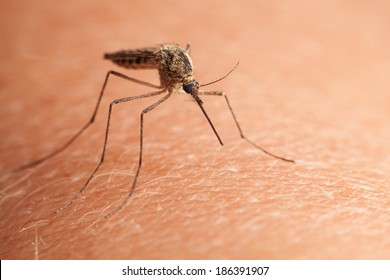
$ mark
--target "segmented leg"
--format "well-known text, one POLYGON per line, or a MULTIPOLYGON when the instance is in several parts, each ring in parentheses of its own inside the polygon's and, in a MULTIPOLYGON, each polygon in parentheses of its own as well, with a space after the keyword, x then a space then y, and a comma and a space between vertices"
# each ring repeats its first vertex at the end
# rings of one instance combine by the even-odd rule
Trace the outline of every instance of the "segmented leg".
POLYGON ((225 98, 227 105, 230 111, 235 122, 237 128, 240 134, 241 138, 246 140, 246 141, 266 154, 278 159, 285 161, 294 163, 296 161, 282 157, 269 152, 263 148, 259 146, 250 140, 244 135, 242 130, 239 124, 231 106, 229 100, 227 96, 224 92, 220 91, 207 91, 205 92, 199 92, 199 96, 200 95, 223 96, 225 98))
POLYGON ((143 143, 143 131, 144 115, 154 109, 159 105, 165 101, 170 97, 172 93, 170 91, 169 93, 159 100, 142 111, 140 119, 140 144, 139 161, 138 166, 132 185, 128 194, 124 199, 120 205, 113 211, 105 216, 106 218, 107 219, 114 215, 122 209, 128 201, 132 195, 134 191, 138 177, 142 165, 143 143))
POLYGON ((94 177, 97 172, 104 161, 107 143, 110 125, 110 123, 112 111, 113 106, 120 103, 127 102, 134 100, 139 99, 155 96, 161 94, 166 91, 165 89, 160 91, 144 94, 138 96, 134 96, 118 99, 111 102, 109 107, 107 123, 103 148, 101 158, 99 163, 86 182, 80 190, 73 196, 71 200, 69 200, 67 204, 56 210, 57 214, 65 209, 70 206, 73 202, 86 188, 94 177))
POLYGON ((52 158, 60 153, 70 146, 74 142, 94 121, 98 111, 110 75, 114 75, 127 80, 140 84, 154 88, 161 89, 161 86, 157 86, 147 82, 132 78, 121 73, 114 71, 108 71, 101 90, 99 95, 98 100, 93 113, 89 121, 73 136, 67 141, 64 145, 50 153, 40 158, 22 166, 12 171, 15 173, 38 165, 52 158))

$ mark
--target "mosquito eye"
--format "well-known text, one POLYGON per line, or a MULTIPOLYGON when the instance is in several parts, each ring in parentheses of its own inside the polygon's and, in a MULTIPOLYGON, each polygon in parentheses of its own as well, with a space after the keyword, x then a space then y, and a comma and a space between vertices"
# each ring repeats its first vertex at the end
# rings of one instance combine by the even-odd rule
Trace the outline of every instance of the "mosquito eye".
POLYGON ((183 90, 187 93, 192 93, 193 85, 194 84, 190 83, 188 84, 184 84, 183 86, 183 90))

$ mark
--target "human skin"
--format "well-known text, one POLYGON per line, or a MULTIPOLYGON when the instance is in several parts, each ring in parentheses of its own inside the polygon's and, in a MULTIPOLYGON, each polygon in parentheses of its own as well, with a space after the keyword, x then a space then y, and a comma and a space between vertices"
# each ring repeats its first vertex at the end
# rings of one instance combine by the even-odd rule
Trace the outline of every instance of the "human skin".
POLYGON ((190 10, 182 3, 138 2, 109 5, 102 1, 68 3, 5 1, 1 19, 1 109, 0 254, 1 259, 386 259, 390 256, 390 169, 389 82, 390 68, 387 3, 361 6, 355 4, 326 2, 312 6, 310 1, 291 4, 279 3, 237 2, 234 7, 218 2, 199 1, 190 10), (223 97, 202 97, 206 109, 224 143, 222 148, 195 102, 187 95, 175 95, 145 116, 145 140, 143 164, 134 194, 124 208, 108 220, 103 217, 114 210, 128 193, 136 170, 139 150, 139 115, 156 98, 115 105, 104 164, 81 196, 59 214, 54 213, 78 192, 99 162, 110 100, 141 94, 154 90, 115 78, 111 79, 94 124, 63 153, 35 167, 14 173, 14 169, 43 156, 59 147, 74 135, 90 119, 107 70, 114 69, 132 77, 158 84, 158 77, 154 71, 129 71, 102 60, 103 53, 129 48, 146 47, 165 42, 190 43, 197 78, 201 84, 223 77, 240 60, 240 65, 229 77, 204 89, 225 91, 246 136, 269 152, 296 160, 293 164, 272 158, 241 139, 223 97))

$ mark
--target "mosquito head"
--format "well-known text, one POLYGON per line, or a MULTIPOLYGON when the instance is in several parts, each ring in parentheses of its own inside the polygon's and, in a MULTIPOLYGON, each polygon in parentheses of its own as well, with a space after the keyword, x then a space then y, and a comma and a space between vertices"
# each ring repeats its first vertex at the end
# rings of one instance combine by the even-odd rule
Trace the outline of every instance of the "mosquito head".
POLYGON ((195 80, 191 80, 188 82, 183 84, 183 89, 186 93, 191 94, 197 102, 201 104, 203 103, 198 96, 199 83, 195 80))
POLYGON ((191 80, 188 82, 183 84, 183 89, 186 93, 191 94, 192 97, 197 101, 200 106, 201 104, 202 106, 203 102, 199 97, 198 95, 199 83, 195 80, 191 80))
POLYGON ((190 94, 193 95, 198 93, 199 85, 199 83, 195 80, 191 80, 188 82, 183 84, 183 89, 185 92, 190 94))

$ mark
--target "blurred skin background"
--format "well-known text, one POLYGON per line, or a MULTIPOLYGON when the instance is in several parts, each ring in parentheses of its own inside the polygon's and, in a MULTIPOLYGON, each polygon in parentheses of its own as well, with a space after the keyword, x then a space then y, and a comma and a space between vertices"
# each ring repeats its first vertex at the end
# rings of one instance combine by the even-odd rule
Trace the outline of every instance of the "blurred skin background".
POLYGON ((2 259, 158 259, 173 258, 196 259, 208 258, 303 259, 366 259, 389 258, 390 246, 390 177, 389 77, 390 73, 388 1, 314 1, 198 1, 194 2, 178 1, 72 1, 65 3, 34 1, 1 1, 0 89, 1 115, 0 187, 1 237, 0 254, 2 259), (288 164, 269 157, 239 139, 239 135, 223 98, 203 97, 204 105, 226 146, 221 147, 195 103, 187 96, 177 95, 146 116, 144 162, 136 191, 126 208, 108 222, 103 219, 127 193, 135 171, 139 145, 139 113, 154 101, 148 100, 117 106, 114 111, 105 165, 83 195, 61 214, 55 216, 54 211, 63 205, 80 189, 99 161, 106 123, 108 105, 113 99, 145 93, 152 89, 114 78, 110 81, 95 124, 65 152, 40 166, 15 174, 10 171, 52 151, 76 133, 90 118, 107 71, 113 69, 142 80, 158 83, 157 71, 129 71, 102 60, 103 53, 173 42, 192 45, 191 53, 199 83, 206 83, 223 76, 239 61, 240 65, 229 77, 204 89, 225 90, 245 134, 257 144, 273 153, 296 160, 296 164, 288 164))

